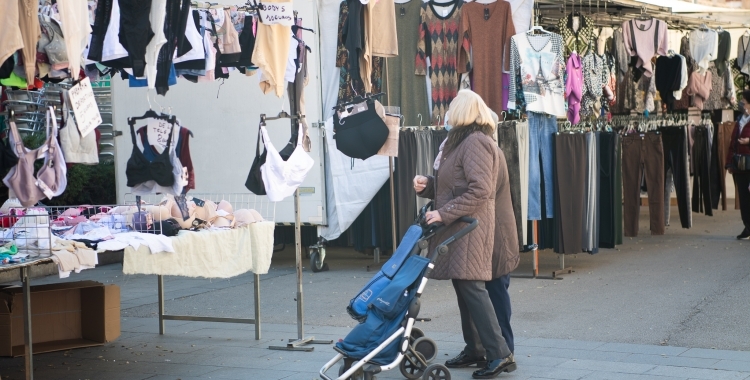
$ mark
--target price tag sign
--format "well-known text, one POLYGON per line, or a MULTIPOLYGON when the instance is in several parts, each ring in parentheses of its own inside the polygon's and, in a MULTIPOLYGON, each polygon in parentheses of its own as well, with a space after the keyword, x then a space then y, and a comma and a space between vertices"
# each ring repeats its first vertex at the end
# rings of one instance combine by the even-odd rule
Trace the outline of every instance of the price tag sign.
POLYGON ((293 6, 293 2, 286 2, 282 3, 264 3, 261 5, 260 12, 262 23, 269 25, 276 24, 287 26, 292 26, 294 23, 293 6))
MULTIPOLYGON (((173 125, 167 121, 163 120, 158 120, 150 119, 147 125, 147 140, 159 153, 163 152, 167 145, 169 134, 173 127, 173 125)), ((175 140, 174 136, 172 140, 175 140)))
POLYGON ((86 136, 102 123, 102 120, 89 78, 84 78, 81 82, 71 88, 68 93, 72 109, 73 109, 77 125, 82 137, 86 136))

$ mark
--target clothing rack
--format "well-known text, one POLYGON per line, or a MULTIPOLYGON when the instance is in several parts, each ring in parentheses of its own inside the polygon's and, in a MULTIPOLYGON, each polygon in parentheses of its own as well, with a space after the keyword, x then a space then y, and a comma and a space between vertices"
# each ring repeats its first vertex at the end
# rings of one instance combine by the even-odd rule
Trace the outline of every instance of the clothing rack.
MULTIPOLYGON (((296 298, 297 304, 297 339, 289 339, 289 342, 283 346, 268 346, 272 350, 299 351, 312 352, 315 347, 305 347, 309 344, 332 344, 333 340, 317 340, 313 337, 304 337, 304 308, 302 278, 302 261, 300 203, 299 187, 294 191, 294 202, 295 222, 294 226, 295 246, 295 259, 297 290, 296 298)), ((264 114, 260 114, 261 124, 265 126, 266 121, 285 119, 290 119, 292 122, 300 120, 305 117, 298 112, 296 115, 291 115, 282 110, 277 116, 269 117, 264 114)))

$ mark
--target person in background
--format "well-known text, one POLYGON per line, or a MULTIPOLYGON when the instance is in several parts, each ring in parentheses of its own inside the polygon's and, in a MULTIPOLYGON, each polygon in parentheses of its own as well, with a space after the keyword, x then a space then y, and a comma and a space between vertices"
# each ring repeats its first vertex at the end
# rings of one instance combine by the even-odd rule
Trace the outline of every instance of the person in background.
MULTIPOLYGON (((478 225, 476 229, 453 244, 449 252, 437 258, 431 277, 440 280, 450 279, 456 292, 466 346, 460 354, 445 363, 450 367, 484 366, 472 374, 474 379, 491 379, 503 372, 513 372, 517 367, 513 355, 502 333, 486 284, 495 278, 494 255, 496 228, 496 197, 501 168, 505 163, 497 144, 493 139, 495 124, 490 110, 477 94, 469 90, 461 90, 451 103, 449 109, 452 127, 436 160, 437 175, 433 176, 417 176, 414 180, 414 187, 420 197, 435 199, 435 210, 426 214, 427 224, 440 223, 447 225, 431 241, 430 251, 440 242, 459 231, 463 226, 461 222, 452 223, 465 216, 478 219, 478 225)), ((507 164, 504 179, 507 183, 507 164)))
POLYGON ((744 228, 741 234, 737 236, 737 240, 750 240, 750 131, 750 100, 750 90, 745 90, 742 94, 741 109, 743 113, 733 130, 726 159, 727 164, 727 168, 733 175, 737 188, 738 193, 736 195, 739 200, 741 216, 744 228), (739 158, 747 159, 747 167, 742 167, 738 168, 736 164, 735 155, 739 158))

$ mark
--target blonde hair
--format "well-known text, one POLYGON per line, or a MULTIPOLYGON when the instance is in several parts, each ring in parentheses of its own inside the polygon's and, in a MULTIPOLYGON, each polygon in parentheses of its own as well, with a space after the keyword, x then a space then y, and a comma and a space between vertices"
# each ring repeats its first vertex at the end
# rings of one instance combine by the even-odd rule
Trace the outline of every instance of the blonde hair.
POLYGON ((496 123, 493 119, 493 113, 478 94, 468 89, 464 89, 459 91, 457 95, 451 103, 449 107, 450 117, 450 123, 452 127, 457 128, 463 127, 474 124, 482 126, 490 126, 494 129, 496 123))

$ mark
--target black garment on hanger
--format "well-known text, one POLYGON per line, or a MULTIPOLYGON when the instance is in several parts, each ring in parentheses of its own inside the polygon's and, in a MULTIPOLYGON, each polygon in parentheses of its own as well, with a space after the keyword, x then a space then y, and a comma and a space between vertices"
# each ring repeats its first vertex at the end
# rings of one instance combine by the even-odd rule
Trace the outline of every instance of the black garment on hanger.
POLYGON ((239 36, 239 41, 241 49, 240 57, 237 66, 244 67, 249 67, 253 66, 252 61, 252 56, 255 45, 256 37, 253 31, 253 22, 254 16, 246 16, 242 31, 239 36))
POLYGON ((163 152, 156 157, 153 161, 149 161, 138 147, 136 140, 136 135, 134 127, 135 121, 133 120, 129 122, 133 146, 131 156, 127 162, 126 167, 127 187, 134 187, 142 183, 153 180, 162 187, 170 187, 174 185, 175 179, 173 172, 173 167, 170 156, 170 149, 172 133, 172 127, 167 139, 167 144, 163 152))
POLYGON ((363 42, 364 36, 362 32, 364 24, 363 19, 363 4, 358 0, 347 0, 348 10, 348 17, 342 32, 342 38, 347 51, 348 51, 349 72, 350 78, 360 78, 359 67, 359 58, 364 48, 363 42))
POLYGON ((157 62, 157 72, 155 86, 157 94, 161 95, 165 95, 169 89, 169 77, 175 50, 184 37, 190 8, 190 0, 167 0, 167 15, 165 21, 164 30, 167 41, 160 49, 157 62))
MULTIPOLYGON (((128 59, 133 70, 133 74, 137 77, 143 77, 145 69, 145 58, 146 48, 150 41, 154 37, 149 18, 149 12, 147 10, 151 9, 152 0, 118 0, 120 7, 120 21, 119 40, 122 45, 128 52, 128 59)), ((169 8, 167 8, 167 13, 169 16, 169 8)))
POLYGON ((96 7, 94 24, 92 28, 91 40, 89 46, 89 50, 88 59, 97 62, 101 61, 103 45, 108 27, 110 23, 113 0, 98 0, 96 7))
MULTIPOLYGON (((204 58, 180 62, 174 64, 176 70, 205 70, 205 65, 206 61, 205 56, 204 58)), ((197 30, 200 31, 201 30, 200 19, 200 13, 196 10, 192 10, 192 20, 195 24, 197 30)), ((207 54, 203 45, 195 47, 191 48, 202 50, 204 51, 204 55, 207 54)), ((205 34, 201 36, 201 42, 205 38, 205 34)), ((197 77, 193 77, 196 79, 192 82, 197 83, 197 77)))
POLYGON ((338 111, 334 113, 334 138, 339 151, 352 158, 366 159, 375 155, 382 148, 388 137, 389 131, 385 123, 376 112, 374 99, 370 98, 364 102, 353 106, 355 110, 359 107, 366 106, 367 109, 353 115, 340 119, 338 111))
POLYGON ((667 56, 659 56, 656 61, 654 77, 656 87, 660 94, 662 100, 667 106, 667 111, 671 113, 674 109, 675 98, 673 92, 680 89, 682 59, 676 54, 671 57, 667 56))

